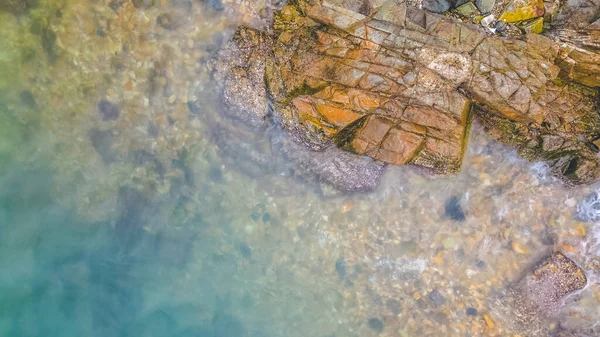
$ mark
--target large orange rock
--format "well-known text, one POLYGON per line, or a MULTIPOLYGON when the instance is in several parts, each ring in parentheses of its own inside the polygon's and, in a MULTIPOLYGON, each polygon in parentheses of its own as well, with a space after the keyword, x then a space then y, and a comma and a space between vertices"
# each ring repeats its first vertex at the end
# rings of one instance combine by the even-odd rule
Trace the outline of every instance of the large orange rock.
POLYGON ((600 136, 599 98, 597 89, 600 85, 600 56, 595 25, 569 35, 557 31, 550 37, 534 34, 519 37, 503 38, 487 33, 477 26, 461 23, 452 18, 433 14, 401 2, 366 2, 368 6, 350 6, 351 1, 333 0, 295 1, 276 13, 272 31, 265 34, 241 27, 232 44, 225 48, 237 61, 222 61, 219 73, 226 81, 226 101, 235 103, 233 112, 252 122, 265 120, 268 115, 296 141, 315 151, 322 151, 334 144, 344 150, 395 165, 411 164, 439 173, 451 173, 460 170, 471 120, 476 115, 492 136, 518 149, 519 153, 528 159, 548 161, 554 173, 570 184, 592 183, 600 176, 597 140, 600 136), (240 92, 245 99, 235 99, 240 92))

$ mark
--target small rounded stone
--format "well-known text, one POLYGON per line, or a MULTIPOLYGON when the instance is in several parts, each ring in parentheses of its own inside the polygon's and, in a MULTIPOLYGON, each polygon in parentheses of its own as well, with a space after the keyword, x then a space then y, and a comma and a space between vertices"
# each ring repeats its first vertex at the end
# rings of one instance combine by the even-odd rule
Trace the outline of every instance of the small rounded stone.
POLYGON ((371 318, 368 320, 368 324, 369 328, 370 328, 378 333, 380 333, 382 332, 384 328, 384 324, 383 323, 380 319, 376 318, 371 318))
POLYGON ((478 313, 477 309, 476 309, 472 307, 468 307, 466 310, 466 314, 469 316, 477 316, 478 314, 478 313))

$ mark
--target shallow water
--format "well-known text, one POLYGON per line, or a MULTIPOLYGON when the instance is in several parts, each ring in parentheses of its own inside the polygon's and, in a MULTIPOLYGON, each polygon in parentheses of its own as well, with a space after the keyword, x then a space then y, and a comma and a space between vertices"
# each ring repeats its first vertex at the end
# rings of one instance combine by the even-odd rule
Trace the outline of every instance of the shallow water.
POLYGON ((252 151, 271 152, 270 133, 251 135, 244 144, 229 142, 228 131, 216 131, 228 121, 219 114, 216 90, 203 65, 238 23, 255 24, 260 3, 184 2, 52 1, 15 14, 0 10, 0 208, 0 304, 0 336, 376 336, 509 336, 510 317, 494 317, 489 298, 502 291, 547 252, 560 249, 585 268, 590 282, 574 303, 565 306, 565 318, 577 310, 581 321, 562 319, 566 323, 584 326, 594 321, 600 296, 597 284, 600 225, 577 219, 577 203, 599 187, 593 186, 568 189, 548 175, 543 164, 521 161, 514 151, 490 140, 476 123, 461 173, 451 177, 429 177, 409 167, 390 167, 376 191, 342 196, 327 186, 296 177, 282 155, 262 166, 249 163, 252 151), (489 314, 494 325, 482 317, 489 314))

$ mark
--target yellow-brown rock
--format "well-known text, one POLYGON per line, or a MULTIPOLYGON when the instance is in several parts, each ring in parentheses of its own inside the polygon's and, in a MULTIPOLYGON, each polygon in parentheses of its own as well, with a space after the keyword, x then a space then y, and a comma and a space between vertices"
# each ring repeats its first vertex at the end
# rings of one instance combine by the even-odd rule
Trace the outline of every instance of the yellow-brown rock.
MULTIPOLYGON (((274 121, 296 141, 313 150, 324 150, 333 143, 342 149, 395 165, 413 164, 438 173, 452 173, 460 169, 472 117, 477 116, 492 136, 514 147, 526 158, 548 161, 553 173, 570 184, 592 183, 600 176, 599 148, 593 143, 600 137, 599 96, 595 87, 600 86, 600 55, 596 46, 600 40, 593 29, 571 33, 556 31, 549 37, 538 34, 528 34, 520 38, 503 38, 489 34, 475 26, 421 10, 400 1, 386 2, 356 11, 344 1, 332 0, 307 1, 299 0, 276 13, 272 33, 262 33, 241 27, 232 44, 224 48, 240 51, 235 76, 227 75, 227 62, 220 69, 227 81, 227 99, 234 102, 242 117, 255 110, 265 120, 268 104, 274 121), (259 99, 252 98, 243 83, 252 82, 259 99), (243 92, 247 98, 241 101, 232 100, 236 92, 243 92)), ((537 24, 543 23, 544 2, 533 0, 526 3, 512 3, 520 18, 511 19, 509 7, 504 16, 507 21, 519 21, 539 17, 537 24)), ((257 118, 243 117, 253 122, 257 118)))

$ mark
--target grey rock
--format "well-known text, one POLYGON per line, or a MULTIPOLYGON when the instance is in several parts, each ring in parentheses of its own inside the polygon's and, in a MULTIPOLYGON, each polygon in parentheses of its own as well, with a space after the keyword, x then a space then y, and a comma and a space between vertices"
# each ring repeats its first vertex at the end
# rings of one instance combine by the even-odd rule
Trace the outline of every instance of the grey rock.
POLYGON ((435 289, 429 294, 429 298, 432 302, 435 307, 439 307, 445 304, 446 302, 446 300, 444 296, 436 289, 435 289))
POLYGON ((464 221, 466 217, 464 212, 460 204, 460 200, 457 196, 453 196, 445 202, 445 215, 449 218, 456 221, 464 221))
POLYGON ((337 273, 340 279, 343 280, 346 278, 347 274, 346 268, 346 264, 343 258, 344 257, 341 257, 336 260, 335 267, 337 273))
POLYGON ((600 9, 600 0, 566 0, 563 5, 559 7, 558 11, 552 20, 551 25, 561 27, 559 28, 574 29, 582 29, 588 26, 596 20, 598 20, 600 9))
POLYGON ((468 307, 466 310, 466 314, 469 316, 478 316, 478 310, 472 307, 468 307))
POLYGON ((264 86, 265 66, 265 59, 259 55, 266 55, 272 42, 266 34, 250 30, 240 29, 233 38, 233 41, 220 50, 215 61, 212 65, 214 77, 223 83, 223 91, 221 95, 221 101, 223 105, 223 113, 230 118, 237 120, 252 128, 257 129, 265 127, 268 113, 268 107, 266 91, 264 86), (236 41, 244 41, 237 44, 236 41), (224 62, 221 60, 229 60, 224 62))
POLYGON ((465 4, 470 2, 470 0, 450 0, 451 7, 453 8, 457 8, 465 4))
POLYGON ((475 0, 475 4, 477 8, 481 13, 485 14, 491 12, 493 9, 496 1, 494 0, 475 0))
POLYGON ((368 324, 369 328, 370 328, 376 332, 379 333, 383 332, 384 326, 383 322, 380 319, 376 318, 371 318, 368 320, 368 324))
POLYGON ((431 12, 438 13, 444 13, 448 11, 450 9, 451 5, 449 1, 445 0, 424 0, 422 4, 423 8, 424 9, 431 12))
POLYGON ((100 113, 102 120, 106 121, 110 121, 118 119, 120 115, 120 110, 118 106, 114 103, 106 100, 101 100, 97 105, 99 113, 100 113))
POLYGON ((298 176, 302 178, 306 178, 328 184, 340 191, 345 192, 360 192, 373 190, 378 186, 385 169, 385 165, 368 157, 356 155, 342 150, 333 145, 327 148, 323 151, 313 151, 300 144, 282 135, 277 142, 279 144, 284 155, 291 163, 292 170, 298 176))

